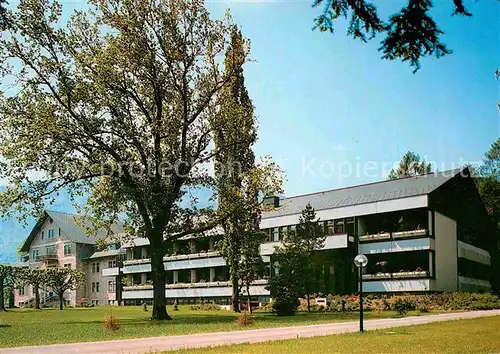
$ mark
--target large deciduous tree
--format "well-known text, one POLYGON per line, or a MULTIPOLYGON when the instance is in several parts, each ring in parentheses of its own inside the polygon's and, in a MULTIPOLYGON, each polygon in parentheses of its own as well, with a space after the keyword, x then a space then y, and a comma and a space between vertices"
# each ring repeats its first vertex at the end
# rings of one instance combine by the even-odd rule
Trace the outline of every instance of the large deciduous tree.
POLYGON ((0 312, 6 311, 5 307, 4 290, 4 289, 6 285, 10 286, 11 285, 6 283, 11 283, 13 278, 15 274, 15 269, 13 266, 9 265, 4 265, 0 264, 0 312))
MULTIPOLYGON (((4 216, 10 211, 41 212, 52 196, 63 188, 68 188, 72 196, 85 193, 90 195, 83 213, 94 218, 94 229, 112 224, 121 215, 126 215, 128 232, 149 239, 154 290, 152 319, 171 319, 166 310, 165 297, 166 273, 162 258, 173 241, 185 235, 206 231, 222 221, 230 211, 227 207, 225 216, 208 209, 197 209, 193 191, 202 187, 214 189, 216 185, 207 168, 215 157, 233 148, 241 137, 246 143, 255 133, 250 131, 227 142, 218 141, 213 150, 214 131, 218 129, 221 107, 228 96, 221 93, 234 81, 233 69, 225 70, 218 57, 225 53, 229 43, 233 24, 228 16, 221 21, 212 21, 202 1, 164 0, 90 0, 90 10, 75 13, 68 23, 60 23, 61 6, 50 0, 21 0, 17 11, 8 13, 11 26, 1 40, 3 78, 11 74, 16 78, 13 90, 5 93, 0 103, 0 152, 3 157, 0 175, 10 181, 9 187, 1 193, 0 202, 4 216)), ((241 56, 239 64, 246 61, 246 55, 241 56)))
POLYGON ((408 150, 403 156, 396 170, 392 169, 389 174, 389 179, 394 179, 425 174, 431 172, 431 164, 426 162, 424 159, 421 159, 420 155, 414 153, 408 150))
MULTIPOLYGON (((336 21, 340 18, 349 19, 347 34, 366 43, 379 35, 383 36, 379 50, 383 52, 382 59, 408 61, 416 73, 420 66, 420 59, 427 56, 439 57, 452 53, 441 40, 442 32, 430 14, 434 3, 430 0, 407 0, 405 5, 399 11, 392 13, 386 21, 380 17, 375 3, 367 0, 314 0, 313 7, 323 6, 323 12, 315 19, 316 27, 323 31, 334 31, 336 21)), ((465 8, 463 0, 447 0, 453 7, 452 15, 471 16, 471 13, 465 8)))
POLYGON ((20 268, 16 276, 16 282, 18 286, 23 287, 28 285, 32 285, 32 290, 35 297, 35 309, 40 309, 40 289, 43 285, 47 283, 48 278, 48 274, 45 268, 28 268, 20 268))
POLYGON ((85 274, 78 270, 70 268, 62 267, 52 267, 46 269, 46 285, 55 292, 59 299, 59 310, 63 310, 64 306, 64 294, 66 291, 77 290, 81 286, 85 284, 85 274))

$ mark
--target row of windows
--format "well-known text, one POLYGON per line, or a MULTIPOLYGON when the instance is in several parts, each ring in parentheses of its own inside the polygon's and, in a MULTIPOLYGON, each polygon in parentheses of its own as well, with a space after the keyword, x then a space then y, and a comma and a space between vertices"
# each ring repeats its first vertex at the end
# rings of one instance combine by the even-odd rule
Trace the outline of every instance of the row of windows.
MULTIPOLYGON (((91 272, 94 273, 99 273, 100 269, 100 263, 98 262, 93 262, 95 263, 91 263, 91 272)), ((113 268, 117 267, 117 261, 115 260, 109 260, 107 266, 108 264, 108 268, 113 268)))
MULTIPOLYGON (((50 255, 56 255, 57 253, 58 246, 56 245, 50 245, 52 246, 47 246, 45 249, 45 254, 50 255)), ((64 256, 67 256, 72 255, 72 245, 70 244, 65 244, 64 247, 64 256)), ((33 260, 36 260, 40 258, 40 250, 38 249, 33 249, 32 252, 32 256, 33 260)))
MULTIPOLYGON (((346 234, 353 236, 355 233, 355 220, 353 216, 348 218, 342 218, 333 220, 319 221, 318 224, 318 229, 323 235, 328 236, 338 234, 346 234)), ((294 232, 296 228, 296 225, 288 225, 290 226, 273 227, 275 228, 263 229, 263 230, 268 236, 268 240, 270 242, 283 240, 288 232, 294 232)))
MULTIPOLYGON (((53 229, 49 229, 47 233, 48 234, 48 238, 49 240, 54 238, 55 234, 55 230, 53 229)), ((43 229, 40 234, 41 240, 44 240, 45 235, 45 231, 43 229)), ((61 236, 62 234, 61 228, 58 228, 58 236, 61 236)))

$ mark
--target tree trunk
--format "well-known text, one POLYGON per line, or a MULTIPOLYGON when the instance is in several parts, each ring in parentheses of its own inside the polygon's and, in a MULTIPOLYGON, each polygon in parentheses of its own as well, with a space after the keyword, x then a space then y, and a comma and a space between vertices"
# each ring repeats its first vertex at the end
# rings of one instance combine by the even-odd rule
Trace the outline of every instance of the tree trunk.
POLYGON ((158 247, 151 247, 151 261, 153 281, 153 308, 150 320, 173 320, 168 314, 166 308, 165 289, 166 277, 166 273, 163 262, 163 254, 161 245, 158 247))
POLYGON ((5 310, 6 312, 4 301, 4 279, 2 278, 0 278, 0 311, 4 312, 5 310))
POLYGON ((35 297, 35 309, 40 309, 40 300, 39 287, 36 283, 34 286, 33 284, 33 290, 35 297))
POLYGON ((239 282, 237 277, 232 277, 232 308, 234 312, 240 312, 239 303, 239 282))
POLYGON ((308 293, 306 294, 307 302, 307 309, 309 313, 310 311, 310 294, 308 293))
POLYGON ((246 285, 247 293, 247 300, 248 312, 249 310, 251 314, 253 313, 251 305, 251 300, 250 289, 250 285, 247 281, 246 285))
POLYGON ((62 293, 58 293, 59 301, 59 309, 61 312, 64 308, 64 292, 60 292, 62 293))

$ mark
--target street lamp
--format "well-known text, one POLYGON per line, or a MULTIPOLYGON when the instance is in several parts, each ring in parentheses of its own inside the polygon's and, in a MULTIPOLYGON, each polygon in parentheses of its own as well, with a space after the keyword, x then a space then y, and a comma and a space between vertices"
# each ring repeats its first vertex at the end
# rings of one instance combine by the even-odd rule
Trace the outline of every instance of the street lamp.
POLYGON ((360 332, 363 332, 363 298, 362 277, 362 268, 366 267, 368 260, 366 256, 362 254, 358 254, 354 259, 354 264, 358 267, 359 271, 359 282, 360 304, 360 324, 359 326, 360 332))

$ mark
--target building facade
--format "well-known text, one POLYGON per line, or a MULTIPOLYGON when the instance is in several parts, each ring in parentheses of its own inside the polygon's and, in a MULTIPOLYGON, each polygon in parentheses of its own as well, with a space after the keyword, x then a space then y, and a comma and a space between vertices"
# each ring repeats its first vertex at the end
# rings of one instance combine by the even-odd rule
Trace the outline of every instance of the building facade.
MULTIPOLYGON (((376 293, 474 291, 491 291, 491 257, 488 250, 497 247, 490 222, 468 170, 464 169, 380 182, 288 198, 267 197, 268 211, 263 212, 260 227, 268 234, 268 240, 260 246, 260 254, 267 265, 267 270, 249 289, 253 301, 266 302, 271 296, 266 287, 269 278, 279 271, 279 266, 273 263, 273 254, 289 230, 299 223, 300 213, 309 202, 314 208, 326 238, 323 248, 313 256, 323 267, 318 283, 320 292, 340 294, 357 292, 358 276, 353 260, 356 254, 363 253, 368 257, 368 265, 363 271, 364 291, 376 293)), ((59 266, 70 262, 87 273, 87 284, 82 292, 67 297, 71 304, 79 296, 85 296, 93 305, 116 304, 120 301, 127 305, 151 302, 153 297, 149 244, 146 239, 138 238, 126 244, 90 254, 82 262, 76 253, 69 258, 58 257, 59 266)), ((228 267, 216 247, 221 236, 193 237, 178 239, 163 260, 167 273, 166 295, 168 303, 194 303, 202 301, 212 301, 222 304, 230 304, 231 290, 228 267)), ((66 243, 71 243, 78 251, 78 243, 72 242, 70 237, 62 237, 57 252, 63 252, 66 243)), ((38 256, 32 252, 39 248, 41 239, 34 239, 30 248, 30 256, 38 256)), ((45 225, 36 232, 48 232, 45 225)), ((82 252, 89 252, 81 245, 82 252)), ((35 259, 29 258, 30 266, 35 259)))

